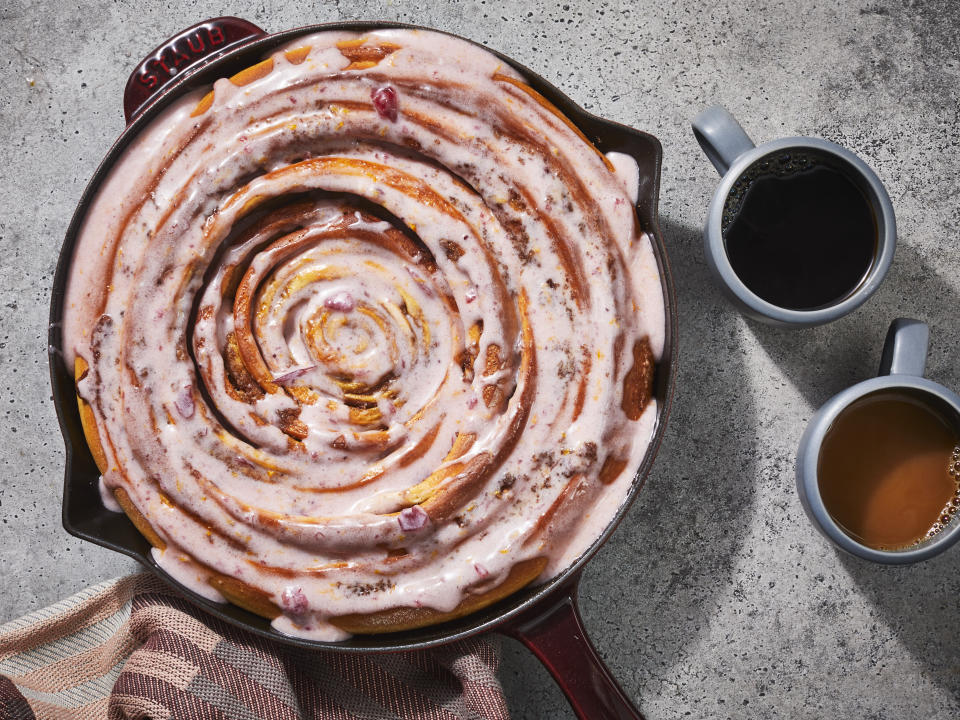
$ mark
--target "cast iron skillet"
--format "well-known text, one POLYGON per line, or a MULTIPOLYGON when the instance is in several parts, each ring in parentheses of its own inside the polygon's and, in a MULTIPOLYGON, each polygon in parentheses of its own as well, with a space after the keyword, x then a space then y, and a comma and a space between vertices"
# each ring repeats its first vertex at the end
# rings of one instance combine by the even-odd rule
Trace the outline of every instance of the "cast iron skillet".
POLYGON ((375 22, 345 22, 316 25, 270 34, 239 18, 222 17, 195 25, 159 46, 132 72, 125 91, 124 108, 128 124, 87 185, 67 231, 52 289, 49 337, 51 378, 55 405, 67 449, 62 524, 72 535, 133 557, 214 616, 263 637, 304 648, 358 653, 423 649, 494 630, 521 640, 541 659, 563 689, 579 718, 641 718, 601 661, 586 636, 577 606, 578 587, 583 567, 615 529, 644 482, 662 440, 671 403, 677 364, 677 314, 674 284, 659 227, 657 209, 662 148, 652 135, 590 115, 537 74, 499 53, 493 53, 520 72, 532 86, 565 113, 603 152, 618 151, 634 156, 640 167, 638 212, 643 228, 652 235, 663 287, 666 315, 665 351, 654 376, 654 394, 658 402, 658 418, 653 440, 640 466, 628 498, 606 530, 570 568, 546 584, 522 590, 481 611, 444 624, 388 635, 359 636, 337 643, 322 643, 277 634, 266 620, 236 606, 213 603, 176 583, 157 567, 150 554, 150 546, 125 515, 108 511, 100 500, 97 483, 99 474, 83 436, 75 395, 73 372, 63 363, 61 326, 66 285, 78 232, 98 188, 132 139, 165 107, 182 93, 235 73, 297 37, 323 30, 367 31, 385 28, 427 29, 407 24, 375 22))

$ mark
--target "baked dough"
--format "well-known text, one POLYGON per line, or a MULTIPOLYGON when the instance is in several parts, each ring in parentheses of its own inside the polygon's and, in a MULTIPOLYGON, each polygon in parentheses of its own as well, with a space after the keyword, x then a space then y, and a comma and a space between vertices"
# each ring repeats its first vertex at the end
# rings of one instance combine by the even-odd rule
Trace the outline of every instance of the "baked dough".
POLYGON ((308 36, 246 70, 174 103, 135 139, 102 186, 82 228, 71 270, 64 331, 66 358, 74 366, 83 431, 106 486, 175 579, 272 620, 279 631, 330 641, 355 633, 396 632, 460 617, 563 570, 599 536, 623 501, 652 435, 656 414, 651 384, 663 343, 662 291, 650 241, 635 217, 636 165, 623 156, 607 157, 515 71, 481 48, 449 36, 422 31, 388 30, 364 34, 329 32, 308 36))

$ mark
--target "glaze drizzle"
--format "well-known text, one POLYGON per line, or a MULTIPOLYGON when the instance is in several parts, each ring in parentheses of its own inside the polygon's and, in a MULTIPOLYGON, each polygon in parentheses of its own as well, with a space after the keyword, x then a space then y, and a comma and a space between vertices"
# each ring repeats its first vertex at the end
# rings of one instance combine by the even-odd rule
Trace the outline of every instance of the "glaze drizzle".
POLYGON ((464 41, 427 31, 389 30, 364 34, 327 32, 303 38, 235 77, 177 101, 140 134, 111 172, 86 218, 73 260, 64 330, 67 363, 88 363, 77 393, 91 408, 106 461, 103 484, 123 490, 166 547, 154 552, 178 581, 206 586, 219 576, 234 579, 276 609, 278 630, 324 639, 345 637, 336 619, 408 606, 450 611, 540 557, 538 581, 554 576, 585 551, 617 512, 650 440, 657 410, 649 388, 664 340, 662 293, 652 249, 635 216, 637 169, 630 157, 600 154, 573 125, 492 54, 464 41))

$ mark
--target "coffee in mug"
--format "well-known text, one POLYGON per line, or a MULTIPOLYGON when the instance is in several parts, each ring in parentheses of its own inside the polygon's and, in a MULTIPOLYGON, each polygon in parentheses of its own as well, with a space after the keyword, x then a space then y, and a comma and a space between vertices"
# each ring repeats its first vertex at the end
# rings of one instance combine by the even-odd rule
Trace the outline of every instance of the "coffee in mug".
POLYGON ((819 492, 832 519, 849 535, 864 545, 881 550, 896 550, 906 548, 933 537, 949 522, 960 506, 960 433, 948 415, 935 406, 937 400, 923 393, 904 389, 889 389, 875 392, 860 398, 844 409, 833 422, 822 441, 817 470, 819 492))
POLYGON ((736 274, 751 291, 764 300, 779 307, 795 310, 809 310, 831 305, 847 297, 859 287, 869 272, 878 248, 877 220, 869 199, 843 162, 832 156, 805 148, 788 148, 760 158, 745 170, 731 188, 724 206, 721 228, 731 266, 736 274))
POLYGON ((930 331, 924 322, 902 317, 891 324, 884 346, 878 376, 853 385, 834 396, 812 416, 801 438, 797 456, 797 489, 802 506, 817 529, 838 547, 864 559, 892 565, 922 561, 937 555, 960 540, 960 395, 923 376, 930 331))

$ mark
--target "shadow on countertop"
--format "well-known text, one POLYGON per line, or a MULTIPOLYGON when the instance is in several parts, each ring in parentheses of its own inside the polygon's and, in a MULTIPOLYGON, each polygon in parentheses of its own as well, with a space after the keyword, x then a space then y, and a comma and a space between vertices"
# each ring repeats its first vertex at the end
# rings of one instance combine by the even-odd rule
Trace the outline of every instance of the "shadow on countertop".
MULTIPOLYGON (((960 336, 960 296, 921 254, 901 239, 891 271, 874 297, 857 312, 831 325, 805 330, 784 330, 749 321, 749 327, 774 362, 781 366, 814 409, 841 390, 876 374, 887 326, 896 316, 916 317, 931 326, 926 376, 955 390, 960 390, 960 356, 956 351, 956 341, 960 336)), ((880 622, 889 627, 917 661, 928 671, 931 681, 960 698, 960 570, 960 547, 956 546, 921 564, 903 567, 880 566, 836 550, 840 562, 875 609, 880 622)))
POLYGON ((891 270, 875 295, 860 309, 836 322, 814 328, 796 329, 777 328, 747 319, 748 326, 773 361, 782 368, 813 408, 818 408, 831 397, 845 388, 876 375, 884 339, 890 322, 897 317, 914 317, 930 325, 930 346, 926 374, 935 381, 960 390, 960 357, 955 350, 955 341, 960 335, 960 295, 943 280, 915 249, 901 242, 898 246, 891 270))
MULTIPOLYGON (((960 548, 956 546, 925 562, 903 567, 877 565, 836 550, 841 563, 876 610, 880 621, 892 630, 914 658, 924 666, 931 681, 955 697, 960 697, 960 646, 957 641, 960 634, 957 624, 960 619, 960 548)), ((864 630, 873 633, 873 627, 864 630)))
MULTIPOLYGON (((644 700, 661 694, 669 669, 694 652, 700 637, 708 632, 717 604, 733 582, 734 560, 745 537, 735 529, 749 526, 754 508, 757 470, 755 428, 758 421, 742 364, 729 359, 745 351, 738 346, 737 318, 710 280, 701 257, 700 230, 662 216, 662 230, 674 272, 679 304, 679 367, 669 427, 650 477, 617 531, 587 567, 581 588, 581 607, 591 639, 626 692, 643 710, 644 700)), ((573 718, 572 710, 536 660, 514 642, 507 642, 501 674, 515 718, 573 718)))

